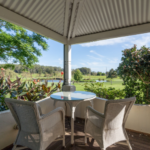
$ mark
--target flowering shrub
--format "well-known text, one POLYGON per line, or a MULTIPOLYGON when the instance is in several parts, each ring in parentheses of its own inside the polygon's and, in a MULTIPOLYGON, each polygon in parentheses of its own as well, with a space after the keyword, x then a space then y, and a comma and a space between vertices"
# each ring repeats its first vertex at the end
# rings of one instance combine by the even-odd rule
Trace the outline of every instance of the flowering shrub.
POLYGON ((62 70, 61 74, 63 77, 64 72, 62 70))
POLYGON ((0 77, 0 111, 6 110, 8 109, 7 105, 6 105, 4 100, 9 93, 10 98, 13 98, 14 96, 14 95, 18 94, 19 97, 21 93, 22 95, 24 85, 26 84, 24 83, 21 84, 20 79, 21 78, 18 78, 13 82, 10 81, 9 76, 8 78, 4 80, 4 76, 2 77, 0 77))
POLYGON ((139 104, 150 104, 150 49, 145 47, 146 46, 141 47, 141 49, 137 50, 137 48, 135 44, 134 47, 130 49, 125 49, 123 52, 122 63, 119 65, 118 70, 118 74, 120 75, 124 82, 123 84, 125 85, 125 91, 126 97, 129 97, 136 96, 136 103, 139 104))
POLYGON ((103 88, 103 83, 95 82, 97 83, 85 83, 85 90, 88 91, 95 93, 98 97, 109 99, 109 100, 120 99, 124 98, 125 94, 123 90, 117 90, 114 88, 109 87, 107 90, 107 88, 103 88))
POLYGON ((53 82, 49 87, 48 84, 47 80, 45 80, 45 84, 41 83, 37 83, 40 81, 38 79, 37 82, 33 81, 34 82, 28 82, 30 83, 26 84, 25 88, 24 88, 22 93, 19 93, 19 96, 17 92, 16 91, 16 95, 13 95, 15 96, 11 98, 18 99, 19 99, 27 101, 36 101, 40 100, 49 96, 53 93, 59 90, 60 88, 60 83, 61 81, 57 84, 55 86, 53 82))
POLYGON ((5 101, 6 96, 11 98, 20 100, 29 101, 36 101, 45 98, 55 92, 59 90, 60 90, 61 87, 60 80, 59 83, 55 85, 53 82, 50 86, 48 86, 48 82, 49 81, 45 80, 45 83, 41 83, 40 80, 34 80, 30 82, 25 82, 21 83, 21 78, 16 77, 18 78, 16 80, 12 82, 8 76, 5 80, 5 74, 4 70, 6 70, 2 68, 1 71, 2 76, 0 76, 0 111, 3 111, 8 109, 7 104, 6 106, 4 99, 5 101))

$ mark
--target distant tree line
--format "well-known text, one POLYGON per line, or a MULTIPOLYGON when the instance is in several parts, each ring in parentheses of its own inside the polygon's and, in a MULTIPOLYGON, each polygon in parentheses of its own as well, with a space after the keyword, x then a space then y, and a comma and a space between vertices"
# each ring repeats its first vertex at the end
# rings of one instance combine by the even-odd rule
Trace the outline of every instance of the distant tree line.
POLYGON ((91 69, 86 67, 82 67, 82 68, 73 69, 72 72, 72 74, 74 74, 76 70, 80 70, 80 72, 84 75, 92 74, 91 73, 91 69))
MULTIPOLYGON (((50 74, 55 75, 59 72, 64 70, 60 67, 47 66, 39 65, 35 64, 37 65, 33 65, 33 67, 31 68, 26 67, 18 64, 19 65, 12 65, 15 67, 12 69, 10 64, 10 68, 9 68, 9 64, 7 64, 8 66, 7 68, 10 69, 14 70, 15 73, 20 73, 20 74, 24 72, 25 71, 29 72, 29 73, 33 74, 37 73, 38 74, 50 74)), ((81 75, 88 75, 101 76, 105 76, 105 73, 101 72, 97 71, 99 72, 91 71, 91 69, 86 67, 82 67, 82 68, 73 69, 72 72, 72 74, 73 76, 76 70, 81 70, 79 71, 83 74, 81 75)), ((4 64, 0 64, 0 67, 3 67, 4 64)))
POLYGON ((73 69, 72 72, 73 76, 74 74, 76 71, 76 70, 80 70, 80 72, 84 75, 88 75, 101 76, 105 76, 105 73, 101 72, 99 72, 91 71, 91 69, 86 67, 82 67, 82 68, 73 69))
POLYGON ((91 75, 104 76, 105 76, 105 73, 101 72, 97 71, 99 72, 92 71, 91 74, 91 75))
MULTIPOLYGON (((15 65, 14 70, 13 68, 14 72, 19 73, 23 73, 25 70, 32 74, 36 73, 39 74, 47 74, 45 73, 50 74, 55 74, 55 72, 59 72, 63 70, 61 67, 46 66, 40 65, 35 65, 31 68, 28 68, 24 66, 20 65, 15 65)), ((4 66, 2 65, 4 64, 0 64, 0 67, 4 66)))

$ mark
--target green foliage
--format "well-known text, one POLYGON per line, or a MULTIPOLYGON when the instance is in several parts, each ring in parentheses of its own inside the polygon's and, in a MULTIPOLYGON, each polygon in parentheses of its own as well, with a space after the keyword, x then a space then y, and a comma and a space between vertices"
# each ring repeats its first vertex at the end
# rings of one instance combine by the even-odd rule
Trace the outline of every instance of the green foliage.
POLYGON ((108 88, 103 88, 103 83, 95 82, 97 83, 86 83, 85 86, 85 90, 88 91, 95 93, 98 97, 109 99, 109 100, 120 99, 124 98, 125 94, 123 90, 118 90, 120 89, 116 90, 115 88, 110 87, 107 89, 108 88))
POLYGON ((100 74, 103 76, 105 76, 105 73, 100 74))
MULTIPOLYGON (((9 78, 16 77, 17 75, 19 75, 12 70, 9 69, 5 70, 5 76, 9 77, 7 76, 11 77, 9 78)), ((1 71, 0 70, 0 72, 1 72, 1 71)))
POLYGON ((115 70, 113 69, 111 69, 108 73, 108 74, 107 78, 111 78, 112 79, 117 77, 117 74, 115 70))
MULTIPOLYGON (((59 75, 61 75, 60 73, 62 70, 62 68, 60 67, 47 66, 37 65, 37 64, 32 66, 32 68, 29 68, 25 66, 20 65, 16 65, 18 64, 12 66, 11 64, 7 64, 3 65, 5 64, 0 64, 0 68, 5 68, 5 69, 7 68, 6 72, 9 72, 8 69, 10 70, 14 70, 15 73, 23 73, 25 70, 32 74, 36 74, 35 73, 39 74, 44 73, 42 74, 48 73, 46 74, 51 74, 55 72, 59 72, 59 75)), ((15 76, 18 74, 14 75, 15 76)))
POLYGON ((47 41, 46 43, 46 38, 40 35, 33 32, 30 32, 23 28, 8 22, 1 20, 0 21, 0 61, 8 62, 8 61, 12 60, 12 63, 19 63, 22 65, 29 67, 38 62, 38 58, 37 57, 41 56, 41 50, 47 50, 48 48, 47 41))
POLYGON ((0 77, 0 111, 7 110, 8 108, 4 101, 5 97, 6 99, 7 94, 10 94, 10 98, 14 98, 17 93, 18 95, 22 93, 23 92, 23 88, 25 84, 26 83, 22 83, 21 85, 20 78, 18 78, 13 82, 10 81, 9 77, 5 80, 4 81, 4 77, 0 77))
POLYGON ((111 78, 111 85, 112 83, 112 79, 117 77, 117 72, 113 69, 111 69, 107 74, 107 78, 111 78))
POLYGON ((118 73, 123 80, 124 81, 126 97, 129 97, 136 96, 136 103, 139 104, 150 104, 150 49, 145 47, 146 46, 141 47, 141 49, 137 50, 137 48, 135 44, 134 47, 130 49, 125 49, 123 52, 122 62, 119 66, 118 69, 118 73))
POLYGON ((83 75, 87 75, 91 73, 91 69, 86 67, 81 67, 83 68, 79 68, 75 69, 78 70, 79 69, 83 75))
POLYGON ((101 72, 97 72, 97 76, 101 76, 102 73, 101 72))
POLYGON ((97 74, 97 72, 93 71, 92 70, 91 75, 92 75, 96 76, 97 74))
MULTIPOLYGON (((97 72, 97 76, 105 76, 105 73, 101 72, 97 72)), ((95 74, 95 73, 94 72, 94 74, 95 74)))
POLYGON ((7 110, 7 107, 4 101, 6 95, 9 91, 8 87, 4 84, 4 79, 2 76, 0 79, 0 111, 7 110))
POLYGON ((77 69, 74 74, 74 78, 76 81, 80 81, 82 78, 83 77, 81 71, 78 69, 77 69))
POLYGON ((45 80, 45 84, 41 83, 40 80, 35 80, 27 83, 25 82, 21 83, 21 78, 19 78, 17 77, 15 81, 11 82, 9 75, 4 81, 5 73, 5 69, 1 68, 0 85, 0 111, 3 111, 8 109, 7 104, 6 106, 4 99, 5 101, 6 96, 10 98, 15 99, 29 101, 36 101, 45 98, 55 92, 61 89, 61 85, 60 83, 61 81, 57 84, 52 83, 51 86, 48 86, 48 82, 49 81, 45 80))
POLYGON ((26 84, 26 88, 24 88, 22 93, 20 93, 22 94, 15 97, 17 98, 18 100, 18 96, 22 96, 20 97, 19 98, 21 99, 29 101, 36 101, 40 100, 49 96, 53 93, 57 91, 61 88, 60 83, 59 81, 59 83, 55 85, 53 82, 50 87, 49 85, 48 87, 48 82, 49 81, 45 80, 45 84, 41 84, 39 80, 38 81, 37 83, 35 80, 32 82, 28 82, 28 84, 26 84))

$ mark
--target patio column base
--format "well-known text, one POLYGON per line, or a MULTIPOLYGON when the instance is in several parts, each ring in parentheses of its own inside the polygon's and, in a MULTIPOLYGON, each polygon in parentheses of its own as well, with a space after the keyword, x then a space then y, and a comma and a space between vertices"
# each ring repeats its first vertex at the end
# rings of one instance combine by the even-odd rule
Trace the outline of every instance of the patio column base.
POLYGON ((73 91, 71 92, 76 91, 76 87, 73 85, 63 85, 62 87, 62 91, 73 91))

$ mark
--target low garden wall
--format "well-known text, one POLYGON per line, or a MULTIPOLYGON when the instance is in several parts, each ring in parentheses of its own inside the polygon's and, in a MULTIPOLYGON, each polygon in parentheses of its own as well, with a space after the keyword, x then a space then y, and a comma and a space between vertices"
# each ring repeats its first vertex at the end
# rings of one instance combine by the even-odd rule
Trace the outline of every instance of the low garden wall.
MULTIPOLYGON (((126 124, 126 128, 129 129, 145 133, 150 134, 150 106, 146 105, 134 105, 132 108, 127 121, 126 124)), ((15 141, 17 134, 18 130, 16 130, 13 128, 16 123, 11 114, 9 110, 1 112, 0 113, 0 149, 2 149, 7 146, 11 144, 15 141)), ((54 109, 53 103, 54 101, 49 98, 42 99, 44 100, 39 101, 39 105, 41 106, 42 112, 44 114, 54 109)), ((75 116, 80 118, 84 118, 86 105, 87 106, 90 105, 90 102, 86 101, 88 102, 81 103, 77 106, 75 114, 75 116)), ((108 100, 100 98, 96 98, 95 100, 94 98, 94 108, 98 111, 102 113, 104 112, 105 101, 106 102, 108 100)), ((63 102, 58 102, 56 105, 56 107, 63 107, 66 111, 66 115, 69 116, 70 116, 70 109, 68 105, 67 104, 67 109, 63 102)))
POLYGON ((8 110, 0 112, 0 150, 2 150, 4 147, 8 146, 14 142, 18 132, 18 130, 15 130, 14 127, 16 124, 16 123, 10 111, 8 110))
MULTIPOLYGON (((11 110, 8 110, 0 112, 0 150, 1 150, 6 147, 10 145, 15 141, 18 131, 19 130, 14 129, 14 127, 16 124, 16 123, 10 111, 11 110)), ((42 111, 43 114, 48 113, 48 112, 53 110, 54 109, 53 104, 53 100, 52 100, 49 98, 45 98, 45 99, 38 101, 41 107, 42 111)), ((64 103, 58 102, 56 105, 56 107, 64 107, 65 110, 64 103)))

